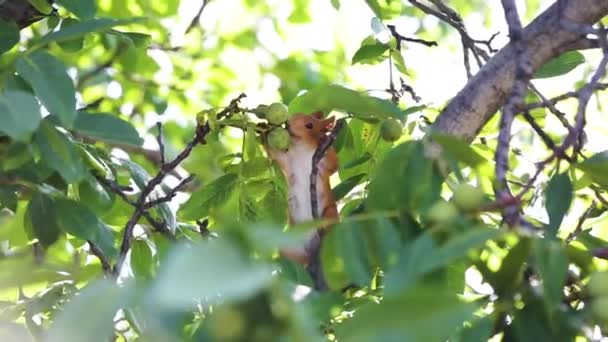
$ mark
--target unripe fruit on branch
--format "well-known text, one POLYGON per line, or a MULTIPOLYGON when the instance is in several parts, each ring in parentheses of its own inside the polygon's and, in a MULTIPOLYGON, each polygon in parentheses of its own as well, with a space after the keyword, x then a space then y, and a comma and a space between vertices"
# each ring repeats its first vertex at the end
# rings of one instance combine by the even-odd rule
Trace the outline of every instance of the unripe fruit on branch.
POLYGON ((454 191, 453 201, 460 209, 467 210, 473 210, 479 208, 483 204, 484 200, 484 193, 479 189, 471 185, 467 184, 460 184, 454 191))
POLYGON ((451 203, 447 202, 443 200, 440 200, 430 207, 427 213, 428 220, 434 223, 440 224, 444 224, 449 223, 455 220, 459 214, 457 208, 451 203))
POLYGON ((265 117, 270 124, 279 125, 287 121, 288 115, 288 109, 283 103, 275 102, 268 106, 266 110, 265 117))
POLYGON ((608 272, 596 272, 591 275, 587 286, 589 293, 593 296, 608 296, 608 272))
POLYGON ((390 118, 382 122, 380 130, 381 136, 384 140, 391 142, 395 141, 399 139, 402 133, 403 127, 401 123, 397 120, 393 118, 390 118))
POLYGON ((267 138, 268 145, 273 149, 279 150, 283 150, 283 151, 288 149, 290 144, 290 137, 289 133, 286 129, 281 127, 278 127, 273 129, 268 133, 267 138))
POLYGON ((253 112, 257 117, 261 118, 265 118, 266 117, 266 113, 268 109, 269 106, 264 104, 259 104, 254 110, 253 108, 253 112))

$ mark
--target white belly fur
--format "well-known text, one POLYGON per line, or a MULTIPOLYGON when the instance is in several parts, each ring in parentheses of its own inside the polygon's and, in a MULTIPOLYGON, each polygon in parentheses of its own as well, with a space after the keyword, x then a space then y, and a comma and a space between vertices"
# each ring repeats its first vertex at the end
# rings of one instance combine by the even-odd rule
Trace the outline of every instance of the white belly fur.
MULTIPOLYGON (((289 206, 292 219, 297 223, 312 220, 312 214, 310 196, 310 176, 312 169, 312 157, 315 151, 314 149, 310 149, 303 145, 293 145, 287 153, 293 168, 293 172, 292 179, 287 179, 290 183, 289 190, 289 206)), ((318 177, 317 182, 317 207, 322 208, 320 187, 321 187, 320 180, 318 177)), ((321 215, 322 209, 319 209, 317 212, 321 215)))

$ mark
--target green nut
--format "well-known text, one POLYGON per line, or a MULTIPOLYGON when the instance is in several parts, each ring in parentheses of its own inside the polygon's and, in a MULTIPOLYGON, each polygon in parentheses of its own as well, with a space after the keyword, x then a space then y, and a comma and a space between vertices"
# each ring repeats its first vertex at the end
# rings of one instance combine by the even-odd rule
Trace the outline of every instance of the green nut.
POLYGON ((260 118, 265 118, 266 116, 267 111, 269 107, 270 106, 263 104, 261 104, 252 110, 255 115, 260 118))
POLYGON ((451 203, 447 202, 443 200, 440 200, 430 207, 427 213, 428 220, 434 223, 440 224, 444 224, 449 223, 453 221, 458 217, 459 213, 456 207, 451 203))
POLYGON ((267 137, 268 145, 273 149, 278 150, 282 150, 284 151, 288 149, 290 144, 290 137, 289 133, 286 129, 281 127, 277 127, 270 131, 267 137))
POLYGON ((381 136, 385 141, 392 142, 398 140, 401 136, 403 129, 402 124, 397 120, 393 118, 390 118, 382 122, 380 130, 381 136))
POLYGON ((481 190, 471 185, 467 184, 460 184, 454 191, 454 195, 452 199, 455 204, 461 209, 466 211, 471 210, 477 209, 483 204, 485 195, 481 190))
POLYGON ((279 125, 287 121, 288 117, 288 109, 283 103, 275 102, 268 106, 266 110, 265 117, 268 122, 274 125, 279 125))

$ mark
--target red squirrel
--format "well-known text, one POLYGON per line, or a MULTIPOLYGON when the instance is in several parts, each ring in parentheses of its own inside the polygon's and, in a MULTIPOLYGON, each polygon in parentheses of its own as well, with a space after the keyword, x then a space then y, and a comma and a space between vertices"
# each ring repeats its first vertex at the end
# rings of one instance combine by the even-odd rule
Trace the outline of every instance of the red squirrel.
MULTIPOLYGON (((312 158, 322 139, 334 124, 334 117, 323 118, 322 112, 317 112, 310 115, 302 114, 295 114, 287 121, 287 128, 291 137, 289 148, 285 151, 276 150, 266 147, 269 157, 277 162, 286 178, 288 186, 288 197, 289 223, 293 224, 312 220, 310 189, 310 179, 312 167, 312 158)), ((330 176, 338 170, 338 158, 334 147, 330 147, 318 164, 317 197, 318 212, 321 218, 336 220, 339 216, 336 204, 331 191, 330 176)), ((304 246, 298 249, 282 250, 280 255, 307 266, 311 263, 313 255, 319 248, 321 236, 327 228, 324 227, 311 235, 304 246)))

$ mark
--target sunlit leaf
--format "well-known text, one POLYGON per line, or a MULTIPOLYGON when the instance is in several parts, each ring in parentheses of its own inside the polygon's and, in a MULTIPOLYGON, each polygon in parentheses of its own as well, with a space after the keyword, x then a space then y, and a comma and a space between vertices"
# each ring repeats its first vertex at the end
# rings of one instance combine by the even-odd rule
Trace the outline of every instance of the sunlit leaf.
POLYGON ((544 64, 536 73, 533 78, 539 79, 552 77, 559 76, 566 74, 575 68, 579 65, 585 62, 585 58, 580 52, 576 51, 568 51, 544 64))
POLYGON ((39 242, 45 247, 50 245, 57 241, 61 233, 61 230, 57 223, 55 215, 53 199, 41 193, 36 193, 30 201, 27 211, 27 215, 32 226, 32 229, 39 242))
POLYGON ((70 129, 76 116, 75 106, 76 104, 74 86, 71 79, 67 74, 65 66, 52 56, 44 52, 37 52, 30 55, 21 56, 16 64, 16 68, 19 75, 29 83, 38 98, 51 114, 58 116, 64 126, 70 129))
POLYGON ((67 183, 75 183, 82 179, 85 175, 86 171, 75 147, 73 142, 63 133, 59 131, 45 120, 42 124, 36 134, 35 140, 41 153, 42 161, 60 174, 67 183))
POLYGON ((359 63, 366 64, 374 64, 379 62, 382 58, 384 52, 388 50, 389 46, 378 42, 366 45, 362 45, 355 53, 352 58, 352 65, 359 63))
POLYGON ((343 181, 331 190, 333 194, 335 200, 337 201, 341 199, 345 196, 367 176, 364 174, 358 174, 347 179, 343 181))
POLYGON ((558 242, 545 239, 535 239, 533 246, 533 252, 534 262, 543 280, 542 284, 545 291, 544 296, 550 305, 557 306, 562 302, 564 296, 563 287, 566 280, 568 269, 568 259, 564 251, 562 244, 558 242))
MULTIPOLYGON (((80 51, 84 45, 84 38, 82 37, 73 39, 56 42, 64 51, 72 53, 80 51)), ((64 18, 61 23, 61 27, 62 29, 76 24, 80 22, 79 20, 72 18, 64 18)))
POLYGON ((580 163, 576 165, 577 168, 583 171, 595 181, 604 187, 608 189, 608 151, 604 151, 596 154, 580 163))
POLYGON ((0 95, 0 132, 4 133, 10 137, 17 140, 26 140, 38 127, 42 118, 39 106, 36 100, 31 94, 20 91, 8 91, 0 95))
POLYGON ((229 173, 218 178, 212 182, 204 186, 202 190, 195 192, 185 204, 180 209, 179 213, 181 217, 187 220, 194 220, 202 218, 206 216, 210 208, 220 206, 228 200, 232 191, 237 184, 238 178, 237 174, 231 174, 229 173))
POLYGON ((444 152, 451 158, 457 161, 462 162, 471 167, 476 167, 483 163, 487 162, 487 160, 473 149, 466 141, 450 136, 434 133, 432 136, 433 140, 440 144, 444 152))
POLYGON ((44 45, 56 41, 63 41, 78 38, 92 32, 103 32, 108 30, 113 27, 137 22, 143 20, 140 18, 136 18, 121 20, 106 18, 97 18, 99 19, 84 20, 79 23, 66 27, 54 32, 52 32, 42 37, 38 43, 40 45, 44 45))
POLYGON ((327 85, 311 90, 296 98, 289 104, 289 113, 311 113, 317 111, 322 111, 327 114, 333 110, 337 110, 344 111, 356 117, 367 118, 371 118, 404 117, 403 113, 396 105, 389 101, 370 96, 363 93, 336 85, 327 85))
POLYGON ((82 19, 89 19, 94 17, 96 12, 96 6, 94 0, 57 0, 57 4, 58 3, 66 8, 77 16, 82 19))
POLYGON ((558 230, 566 213, 570 206, 573 196, 573 187, 567 172, 554 175, 548 183, 546 191, 547 201, 546 205, 549 218, 549 229, 548 231, 551 236, 556 236, 558 230))
POLYGON ((143 142, 136 129, 130 123, 119 118, 111 114, 103 113, 95 113, 79 112, 74 123, 74 130, 82 134, 92 138, 113 143, 117 143, 137 146, 141 146, 143 142))

